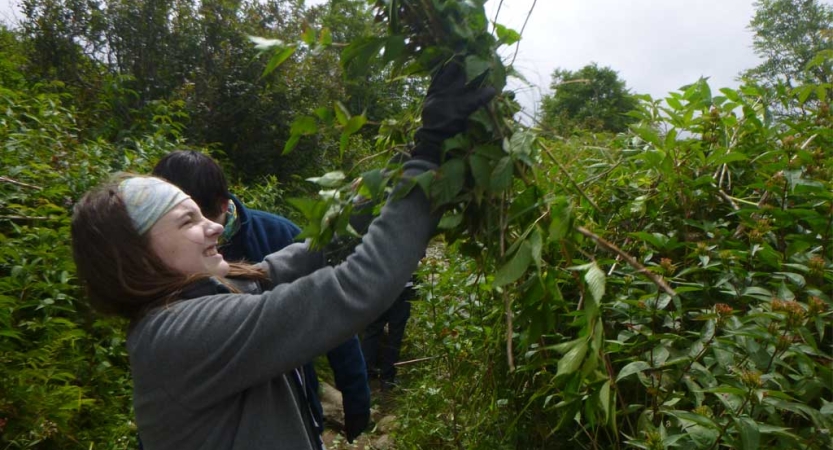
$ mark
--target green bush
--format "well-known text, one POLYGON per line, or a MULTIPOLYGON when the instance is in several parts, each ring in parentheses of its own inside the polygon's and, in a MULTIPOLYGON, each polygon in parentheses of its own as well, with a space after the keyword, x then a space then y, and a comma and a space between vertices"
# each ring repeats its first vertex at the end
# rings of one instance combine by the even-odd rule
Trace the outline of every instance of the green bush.
POLYGON ((69 227, 72 205, 81 195, 114 170, 148 171, 151 161, 174 148, 175 143, 156 137, 126 140, 120 148, 101 141, 84 142, 80 139, 74 111, 62 106, 64 100, 58 84, 28 91, 0 90, 0 107, 5 113, 0 119, 0 167, 4 168, 0 182, 0 357, 0 442, 4 448, 89 448, 93 443, 98 448, 134 448, 136 443, 131 404, 131 384, 124 338, 124 322, 99 318, 88 309, 76 280, 69 242, 69 227))
MULTIPOLYGON (((806 120, 785 125, 769 121, 768 92, 747 86, 713 96, 703 80, 659 101, 644 97, 632 133, 614 137, 584 136, 565 141, 540 141, 542 166, 529 177, 540 181, 534 187, 512 193, 510 208, 523 231, 535 220, 555 239, 531 245, 551 258, 535 263, 528 259, 530 274, 497 289, 495 281, 505 270, 484 265, 478 247, 464 238, 427 260, 420 272, 426 283, 410 329, 413 355, 436 357, 409 369, 399 440, 414 448, 684 448, 786 448, 830 449, 833 420, 833 373, 831 312, 833 287, 833 155, 828 151, 833 135, 827 104, 809 105, 806 120), (509 370, 505 292, 509 293, 514 370, 509 370), (536 201, 547 205, 546 216, 523 219, 523 212, 536 201)), ((516 247, 529 236, 509 230, 506 245, 516 247)))

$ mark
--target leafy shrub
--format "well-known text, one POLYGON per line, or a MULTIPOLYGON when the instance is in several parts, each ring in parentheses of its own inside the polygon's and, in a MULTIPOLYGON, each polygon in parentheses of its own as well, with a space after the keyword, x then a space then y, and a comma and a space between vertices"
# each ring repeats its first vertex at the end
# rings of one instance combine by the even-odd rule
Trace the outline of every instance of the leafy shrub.
POLYGON ((567 141, 539 141, 542 151, 541 168, 529 177, 541 181, 512 195, 510 211, 521 212, 538 201, 549 205, 541 224, 538 232, 551 238, 539 243, 520 231, 507 233, 507 246, 530 245, 550 258, 525 260, 530 273, 503 287, 496 282, 514 263, 496 269, 483 264, 480 249, 464 239, 448 247, 447 254, 424 263, 421 276, 428 280, 411 331, 422 355, 436 358, 410 370, 412 390, 407 391, 400 439, 415 447, 516 448, 543 448, 557 444, 564 448, 829 448, 833 413, 833 373, 831 311, 833 292, 833 208, 833 156, 824 150, 831 144, 830 117, 823 103, 802 121, 783 126, 769 121, 767 92, 750 86, 713 95, 702 80, 659 102, 644 96, 633 133, 616 137, 583 136, 567 141), (511 346, 507 347, 505 305, 493 296, 507 288, 510 293, 511 346), (510 353, 518 353, 514 372, 505 361, 510 353))
POLYGON ((61 106, 64 100, 58 84, 40 89, 13 91, 0 88, 0 107, 5 113, 0 120, 0 165, 4 169, 0 185, 0 337, 0 441, 4 448, 89 448, 92 442, 103 448, 135 448, 135 427, 132 422, 131 385, 122 322, 97 318, 87 307, 75 278, 69 241, 70 208, 80 196, 113 170, 148 171, 150 162, 176 145, 157 136, 127 140, 124 147, 116 147, 102 141, 82 142, 73 110, 61 106))

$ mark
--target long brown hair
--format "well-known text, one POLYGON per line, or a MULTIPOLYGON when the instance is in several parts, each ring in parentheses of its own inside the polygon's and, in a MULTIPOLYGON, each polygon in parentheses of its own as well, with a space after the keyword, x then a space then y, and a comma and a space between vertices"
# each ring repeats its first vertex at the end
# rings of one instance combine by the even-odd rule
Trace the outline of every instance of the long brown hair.
MULTIPOLYGON (((75 206, 71 226, 73 256, 79 277, 85 285, 90 302, 98 311, 135 320, 140 318, 151 309, 177 300, 184 289, 193 283, 210 277, 210 274, 185 275, 168 267, 151 249, 149 233, 141 235, 135 230, 119 192, 119 183, 131 175, 121 173, 86 194, 75 206)), ((245 278, 266 279, 265 273, 257 267, 239 264, 232 264, 231 275, 245 278)))

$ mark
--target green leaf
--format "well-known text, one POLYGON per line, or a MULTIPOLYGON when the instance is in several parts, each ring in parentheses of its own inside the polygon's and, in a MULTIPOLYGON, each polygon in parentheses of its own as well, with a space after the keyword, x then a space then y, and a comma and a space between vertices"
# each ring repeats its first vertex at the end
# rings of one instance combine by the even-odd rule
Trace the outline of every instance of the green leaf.
MULTIPOLYGON (((320 201, 315 199, 307 198, 289 198, 287 201, 289 204, 299 210, 304 217, 308 219, 316 219, 316 210, 318 209, 320 201)), ((315 220, 310 220, 311 222, 315 222, 315 220)))
POLYGON ((289 46, 284 48, 277 50, 270 59, 262 74, 265 77, 273 71, 288 59, 295 51, 295 46, 289 46))
POLYGON ((339 153, 341 157, 343 157, 346 151, 349 144, 350 134, 345 132, 342 132, 340 136, 339 145, 339 153))
POLYGON ((306 180, 317 184, 323 187, 330 188, 336 187, 341 185, 345 178, 345 174, 341 171, 333 171, 326 174, 320 177, 315 177, 307 178, 306 180))
POLYGON ((334 118, 333 112, 330 108, 324 107, 319 107, 313 112, 318 118, 320 120, 326 124, 331 125, 334 118))
POLYGON ((319 44, 323 46, 331 46, 333 42, 331 30, 329 28, 325 27, 321 30, 321 34, 319 38, 319 44))
POLYGON ((465 180, 465 165, 462 159, 451 159, 442 165, 437 171, 436 176, 431 186, 431 195, 438 205, 442 205, 452 201, 463 188, 465 180))
POLYGON ((743 290, 741 295, 756 298, 762 300, 769 300, 773 297, 773 293, 769 290, 759 287, 755 286, 751 286, 743 290))
POLYGON ((609 379, 602 385, 598 392, 598 396, 602 409, 604 413, 604 421, 608 420, 610 413, 610 393, 611 387, 609 379))
POLYGON ((597 306, 604 295, 605 289, 605 283, 606 277, 604 272, 599 268, 595 262, 590 265, 590 266, 585 275, 585 279, 592 298, 595 302, 597 306))
POLYGON ((404 36, 398 35, 393 35, 388 37, 384 48, 383 61, 386 63, 393 61, 401 57, 406 52, 406 44, 404 36))
POLYGON ((506 142, 504 146, 505 151, 510 154, 521 155, 527 157, 531 156, 533 151, 533 147, 536 137, 534 133, 527 131, 519 131, 514 133, 506 142))
POLYGON ((530 243, 532 257, 539 271, 542 270, 542 266, 543 260, 542 256, 543 246, 543 240, 541 235, 541 231, 537 228, 530 234, 528 243, 530 243))
POLYGON ((500 24, 495 23, 495 30, 498 37, 500 44, 511 46, 521 40, 521 35, 516 31, 500 24))
POLYGON ((666 411, 666 414, 670 414, 680 420, 690 422, 701 426, 707 428, 716 430, 720 430, 720 427, 711 418, 698 414, 686 411, 676 410, 666 411))
POLYGON ((310 116, 301 116, 294 121, 291 125, 290 132, 293 135, 312 135, 318 132, 317 126, 316 119, 310 116))
POLYGON ((452 229, 458 226, 462 223, 464 217, 462 213, 446 213, 441 219, 438 225, 438 229, 452 229))
POLYGON ((799 288, 803 288, 806 284, 805 277, 799 274, 790 272, 775 272, 772 274, 783 276, 791 281, 795 286, 799 288))
POLYGON ((643 361, 635 361, 626 365, 619 373, 616 379, 617 383, 623 379, 633 374, 642 372, 651 368, 651 367, 647 362, 643 361))
POLYGON ((738 430, 741 443, 740 449, 745 450, 756 450, 760 448, 760 433, 757 422, 750 418, 746 417, 733 417, 735 425, 738 430))
POLYGON ((342 51, 341 57, 342 67, 348 72, 354 76, 364 75, 372 64, 370 64, 371 59, 378 57, 381 49, 385 44, 388 38, 367 36, 355 40, 342 51))
POLYGON ((707 163, 713 165, 720 165, 738 161, 744 161, 749 159, 745 154, 735 151, 732 152, 717 156, 713 155, 707 159, 707 163))
POLYGON ((291 135, 290 137, 285 144, 282 154, 283 155, 285 155, 291 152, 297 145, 300 140, 301 135, 295 134, 296 135, 291 135))
POLYGON ((513 171, 513 165, 510 157, 507 156, 502 158, 495 166, 490 177, 490 190, 493 192, 503 192, 511 187, 513 171))
POLYGON ((467 83, 477 78, 486 72, 490 67, 490 62, 479 57, 474 55, 470 55, 465 59, 465 63, 466 77, 467 83))
POLYGON ((524 241, 519 247, 511 259, 496 272, 492 287, 500 287, 513 282, 520 278, 526 271, 527 268, 532 261, 532 249, 528 241, 524 241))
POLYGON ((584 339, 580 341, 558 361, 556 377, 572 374, 580 367, 586 355, 588 347, 588 341, 584 339))
POLYGON ((333 109, 337 120, 341 126, 346 126, 351 117, 351 115, 345 105, 338 101, 334 105, 333 109))
POLYGON ((802 104, 806 103, 810 96, 813 94, 815 86, 813 85, 804 85, 794 89, 794 92, 797 93, 799 102, 802 104))
POLYGON ((548 242, 554 242, 565 238, 571 229, 572 216, 571 209, 571 205, 567 197, 557 197, 552 203, 550 207, 550 214, 551 220, 548 232, 548 242))
POLYGON ((694 446, 693 448, 702 449, 710 449, 719 438, 719 430, 699 425, 694 425, 686 428, 685 430, 691 439, 694 446))
POLYGON ((490 181, 492 170, 490 160, 477 154, 474 154, 469 157, 469 163, 476 186, 481 188, 486 189, 490 186, 490 181))
POLYGON ((362 182, 362 186, 368 190, 368 197, 373 198, 380 194, 383 188, 384 175, 381 169, 375 169, 362 173, 361 178, 362 182))
POLYGON ((683 109, 683 106, 679 99, 673 96, 670 96, 665 98, 666 103, 672 108, 677 111, 683 109))
POLYGON ((308 45, 313 45, 316 41, 316 33, 312 26, 306 26, 301 36, 302 41, 308 45))
POLYGON ((363 113, 362 115, 354 116, 349 119, 344 127, 344 132, 350 135, 354 134, 360 130, 367 122, 367 117, 363 113))

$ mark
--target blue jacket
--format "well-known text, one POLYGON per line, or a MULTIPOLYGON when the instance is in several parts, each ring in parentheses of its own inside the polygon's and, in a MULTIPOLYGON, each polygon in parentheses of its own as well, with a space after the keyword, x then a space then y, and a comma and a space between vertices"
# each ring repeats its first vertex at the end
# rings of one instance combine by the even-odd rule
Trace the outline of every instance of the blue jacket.
MULTIPOLYGON (((284 217, 258 210, 247 210, 237 197, 231 196, 237 209, 240 228, 228 243, 220 249, 227 261, 238 261, 245 260, 252 263, 262 262, 267 255, 278 251, 292 243, 301 230, 293 223, 284 217)), ((337 389, 342 392, 344 415, 353 415, 370 414, 370 395, 367 372, 358 337, 354 335, 352 338, 327 353, 327 358, 333 372, 337 389)), ((323 432, 323 412, 318 396, 318 382, 312 363, 304 365, 305 385, 313 416, 317 423, 319 432, 323 432)))

